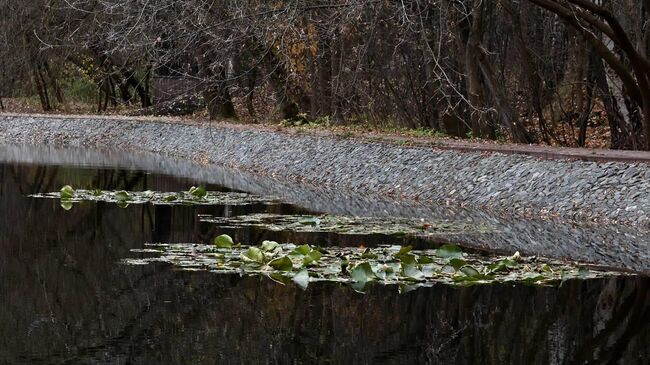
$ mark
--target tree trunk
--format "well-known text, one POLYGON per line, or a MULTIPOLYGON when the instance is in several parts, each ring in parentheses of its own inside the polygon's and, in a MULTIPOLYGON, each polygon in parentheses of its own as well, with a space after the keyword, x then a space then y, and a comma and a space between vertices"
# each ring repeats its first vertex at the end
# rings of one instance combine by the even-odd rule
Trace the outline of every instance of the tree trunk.
MULTIPOLYGON (((497 82, 496 77, 485 52, 481 48, 480 53, 479 64, 484 81, 487 88, 494 101, 497 112, 501 120, 501 124, 509 129, 514 141, 518 143, 534 143, 535 141, 522 123, 520 123, 515 112, 506 95, 503 84, 497 82)), ((492 130, 486 137, 495 138, 492 130)))
POLYGON ((138 80, 136 76, 134 70, 121 70, 122 74, 127 84, 135 89, 141 102, 141 106, 144 108, 151 106, 151 100, 146 88, 142 80, 138 80))
POLYGON ((34 62, 32 69, 33 73, 33 77, 34 85, 39 96, 39 97, 43 111, 51 111, 51 105, 49 99, 48 93, 47 86, 44 82, 38 63, 34 62))
POLYGON ((481 138, 488 137, 490 134, 489 127, 481 109, 485 106, 481 80, 481 72, 478 59, 480 52, 480 48, 483 32, 483 7, 481 2, 472 9, 471 20, 464 21, 466 29, 461 29, 461 32, 467 32, 468 36, 464 46, 465 53, 464 62, 465 60, 466 83, 468 99, 470 103, 469 112, 473 136, 481 138))
POLYGON ((332 71, 331 40, 328 35, 319 35, 318 49, 318 53, 314 59, 313 64, 311 95, 311 111, 312 117, 327 116, 331 114, 332 71))
MULTIPOLYGON (((611 97, 612 107, 612 111, 619 117, 619 128, 620 128, 618 148, 625 149, 637 149, 642 148, 639 132, 642 127, 640 118, 639 111, 635 104, 629 97, 625 91, 625 87, 621 79, 618 75, 609 65, 606 61, 602 61, 606 79, 606 83, 611 97)), ((615 45, 613 41, 608 37, 603 35, 603 42, 611 52, 616 52, 615 45)))
POLYGON ((213 85, 204 92, 204 96, 207 105, 209 117, 211 120, 220 118, 231 119, 236 118, 236 112, 228 88, 221 85, 213 85))
POLYGON ((236 112, 229 90, 226 79, 227 79, 226 67, 222 65, 218 67, 218 72, 215 74, 210 65, 205 64, 202 71, 203 77, 207 79, 209 83, 203 93, 204 98, 207 105, 208 113, 210 119, 217 119, 222 118, 229 119, 236 118, 236 112))
POLYGON ((262 49, 258 47, 262 53, 263 65, 268 76, 269 83, 274 93, 279 106, 280 114, 283 119, 292 119, 297 117, 301 109, 300 101, 308 106, 311 104, 303 89, 296 85, 290 85, 289 80, 288 73, 282 61, 278 59, 274 54, 273 49, 262 49))
POLYGON ((608 82, 604 63, 599 59, 593 63, 593 70, 597 87, 600 91, 602 101, 605 109, 610 131, 610 148, 615 149, 627 149, 632 148, 627 144, 629 132, 626 128, 626 124, 623 119, 619 111, 615 98, 612 94, 608 82))
POLYGON ((47 76, 49 83, 52 87, 55 96, 58 103, 60 104, 64 104, 65 100, 64 99, 63 93, 61 89, 58 84, 56 77, 53 73, 47 61, 43 62, 43 67, 47 76))

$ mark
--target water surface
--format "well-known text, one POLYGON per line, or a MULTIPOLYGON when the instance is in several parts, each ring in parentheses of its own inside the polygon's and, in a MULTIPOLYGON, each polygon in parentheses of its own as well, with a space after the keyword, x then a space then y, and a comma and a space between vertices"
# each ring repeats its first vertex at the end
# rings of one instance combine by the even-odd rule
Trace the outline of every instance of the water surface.
MULTIPOLYGON (((312 284, 304 291, 293 285, 282 286, 265 278, 178 271, 167 265, 128 266, 119 264, 120 260, 136 255, 130 250, 143 248, 145 242, 206 242, 219 233, 227 232, 243 243, 256 244, 266 239, 325 245, 367 245, 410 242, 384 242, 388 238, 265 231, 258 228, 221 229, 216 225, 198 221, 197 215, 229 216, 253 213, 302 214, 319 212, 313 209, 286 204, 234 206, 174 206, 132 205, 124 209, 113 204, 84 202, 65 212, 57 200, 27 198, 28 194, 56 191, 64 184, 89 188, 170 191, 186 190, 202 181, 135 171, 102 168, 47 166, 12 163, 0 165, 0 363, 137 364, 168 363, 335 364, 370 363, 501 364, 573 364, 618 362, 628 364, 647 364, 650 354, 650 280, 646 277, 623 277, 598 280, 571 280, 558 287, 537 287, 521 285, 498 285, 463 287, 437 285, 400 295, 395 287, 373 286, 365 295, 339 284, 312 284)), ((220 186, 207 184, 209 190, 225 190, 220 186)))

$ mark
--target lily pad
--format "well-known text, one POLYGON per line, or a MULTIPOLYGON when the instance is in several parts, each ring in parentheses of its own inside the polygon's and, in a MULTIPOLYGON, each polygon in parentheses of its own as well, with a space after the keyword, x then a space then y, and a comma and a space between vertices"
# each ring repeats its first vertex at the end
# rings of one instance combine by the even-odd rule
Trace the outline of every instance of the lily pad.
POLYGON ((227 245, 233 241, 225 234, 214 239, 215 245, 189 244, 147 244, 146 248, 152 257, 123 260, 127 264, 140 265, 150 262, 165 262, 183 270, 205 270, 221 274, 238 273, 242 275, 262 275, 283 283, 292 280, 303 289, 311 282, 320 281, 350 284, 356 291, 365 292, 369 284, 396 285, 409 290, 422 286, 430 286, 436 283, 452 285, 476 285, 510 283, 551 286, 558 285, 565 280, 583 280, 629 274, 588 269, 583 266, 539 257, 517 257, 515 262, 513 257, 491 256, 463 253, 459 246, 444 246, 439 249, 418 250, 397 246, 382 246, 373 248, 339 247, 318 248, 311 246, 265 241, 258 246, 227 245), (221 247, 216 242, 222 242, 221 247))
POLYGON ((71 199, 74 197, 75 193, 74 189, 69 185, 65 185, 60 189, 59 194, 62 200, 63 199, 71 199))
POLYGON ((269 262, 269 266, 270 266, 276 270, 281 271, 292 271, 293 267, 292 261, 286 256, 282 256, 284 257, 278 258, 269 262))
POLYGON ((264 264, 265 262, 265 258, 264 254, 260 248, 255 247, 251 247, 240 255, 243 261, 248 262, 252 262, 260 264, 264 264))
POLYGON ((443 258, 462 258, 462 251, 459 246, 451 244, 447 244, 442 246, 436 250, 436 256, 443 258))
POLYGON ((201 186, 199 187, 192 186, 189 190, 189 194, 196 198, 201 199, 205 198, 207 196, 207 192, 205 188, 201 186))
MULTIPOLYGON (((441 222, 428 222, 424 225, 422 219, 408 218, 352 217, 348 216, 324 215, 317 216, 307 215, 286 215, 263 213, 229 217, 220 217, 202 216, 201 221, 225 225, 231 227, 257 227, 273 231, 286 231, 314 233, 335 233, 347 235, 361 235, 376 234, 396 236, 402 236, 407 235, 424 237, 466 233, 483 233, 492 231, 489 227, 463 223, 441 222)), ((408 248, 405 248, 404 254, 408 253, 408 248)), ((450 250, 448 255, 455 255, 450 250)))
POLYGON ((231 249, 234 243, 232 239, 229 235, 223 234, 221 235, 216 237, 213 241, 216 247, 220 248, 231 249))
POLYGON ((273 199, 266 198, 246 193, 211 191, 207 191, 202 187, 193 187, 188 191, 184 192, 126 191, 122 190, 116 191, 109 191, 97 189, 86 190, 84 189, 73 189, 70 185, 66 185, 57 192, 30 195, 30 197, 39 198, 48 198, 65 200, 69 203, 75 203, 83 201, 99 201, 117 204, 123 207, 133 204, 176 205, 246 205, 259 203, 270 204, 277 202, 273 199))
POLYGON ((365 282, 374 279, 375 275, 372 268, 368 262, 362 262, 355 266, 355 268, 350 271, 350 277, 353 282, 365 282))
POLYGON ((292 280, 301 288, 306 289, 310 281, 310 279, 309 274, 307 270, 302 270, 294 276, 292 280))

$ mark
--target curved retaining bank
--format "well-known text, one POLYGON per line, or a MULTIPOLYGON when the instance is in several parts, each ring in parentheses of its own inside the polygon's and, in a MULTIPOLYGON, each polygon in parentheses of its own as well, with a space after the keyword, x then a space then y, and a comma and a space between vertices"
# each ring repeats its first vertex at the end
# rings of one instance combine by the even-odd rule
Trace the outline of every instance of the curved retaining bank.
POLYGON ((446 221, 490 227, 489 232, 443 233, 433 239, 439 243, 452 242, 470 248, 500 251, 509 254, 519 251, 525 255, 538 255, 639 271, 650 275, 650 230, 630 225, 605 224, 601 225, 587 224, 581 225, 570 222, 540 219, 527 219, 498 214, 478 209, 467 209, 451 206, 421 203, 404 200, 396 201, 375 196, 363 195, 339 190, 323 189, 305 184, 297 184, 226 168, 214 164, 202 165, 189 160, 166 157, 156 153, 107 150, 101 149, 46 146, 13 146, 0 144, 0 163, 63 165, 141 170, 188 178, 206 183, 219 185, 235 190, 276 197, 282 200, 316 212, 341 215, 424 218, 435 221, 446 221))
POLYGON ((153 152, 185 159, 231 167, 284 180, 304 183, 315 186, 427 203, 485 209, 517 216, 550 216, 572 221, 616 222, 650 227, 650 166, 646 164, 632 164, 617 162, 599 162, 544 160, 528 156, 437 150, 430 147, 410 147, 306 135, 290 135, 268 131, 249 130, 221 125, 214 127, 158 122, 52 117, 0 116, 0 143, 90 147, 153 152))

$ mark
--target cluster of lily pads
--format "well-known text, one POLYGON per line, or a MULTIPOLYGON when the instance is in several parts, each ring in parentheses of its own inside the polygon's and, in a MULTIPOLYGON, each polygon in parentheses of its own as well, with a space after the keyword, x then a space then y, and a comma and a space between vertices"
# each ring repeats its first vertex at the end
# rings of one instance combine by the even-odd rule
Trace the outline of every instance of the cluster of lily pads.
POLYGON ((420 287, 443 283, 453 285, 467 285, 505 283, 519 283, 535 285, 555 285, 572 278, 595 278, 621 274, 590 269, 576 265, 538 257, 523 257, 516 253, 511 256, 487 257, 465 253, 459 246, 448 244, 432 250, 414 250, 410 247, 394 246, 382 246, 374 248, 352 247, 331 247, 323 248, 307 245, 283 244, 273 241, 263 241, 258 247, 235 244, 230 236, 224 234, 215 238, 213 244, 147 244, 145 249, 131 250, 136 253, 146 254, 144 258, 125 259, 124 264, 143 265, 154 262, 169 263, 182 270, 204 270, 220 274, 263 275, 283 284, 293 282, 305 289, 310 282, 332 282, 349 284, 357 291, 364 292, 371 283, 398 285, 401 291, 408 291, 420 287))
POLYGON ((463 223, 439 222, 431 222, 420 219, 406 218, 357 217, 330 215, 285 215, 265 213, 255 213, 255 214, 227 217, 215 217, 208 215, 200 215, 200 221, 220 224, 225 227, 235 228, 246 227, 258 227, 273 231, 286 231, 316 233, 334 233, 352 235, 360 235, 377 234, 398 236, 407 235, 429 236, 433 235, 463 233, 473 232, 478 233, 490 232, 490 227, 473 225, 463 223))
POLYGON ((61 200, 61 206, 66 210, 71 209, 73 203, 85 201, 99 201, 103 202, 114 203, 121 207, 126 207, 130 204, 181 205, 243 205, 259 203, 270 203, 274 200, 246 193, 232 192, 208 191, 202 186, 197 187, 193 186, 188 191, 176 192, 158 192, 149 190, 138 192, 120 190, 112 191, 97 189, 90 190, 80 189, 75 189, 69 185, 66 185, 57 192, 30 195, 31 197, 42 198, 52 198, 61 200))

